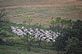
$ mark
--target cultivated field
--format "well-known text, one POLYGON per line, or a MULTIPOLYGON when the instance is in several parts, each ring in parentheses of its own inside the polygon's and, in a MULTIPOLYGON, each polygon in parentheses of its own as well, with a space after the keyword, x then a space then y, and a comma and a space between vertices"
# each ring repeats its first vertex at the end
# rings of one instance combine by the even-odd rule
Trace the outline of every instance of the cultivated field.
POLYGON ((7 1, 1 0, 0 3, 1 8, 0 6, 1 10, 3 8, 5 8, 8 14, 9 15, 7 15, 10 20, 10 21, 18 23, 23 23, 21 22, 26 21, 28 24, 28 21, 27 16, 30 15, 32 19, 32 23, 34 24, 39 23, 43 25, 48 25, 49 23, 50 18, 52 17, 56 18, 57 17, 65 18, 74 19, 81 19, 82 15, 81 16, 82 11, 81 8, 82 10, 81 4, 82 2, 77 0, 62 0, 62 2, 59 0, 19 0, 21 1, 17 0, 11 0, 13 1, 9 0, 5 0, 7 1))

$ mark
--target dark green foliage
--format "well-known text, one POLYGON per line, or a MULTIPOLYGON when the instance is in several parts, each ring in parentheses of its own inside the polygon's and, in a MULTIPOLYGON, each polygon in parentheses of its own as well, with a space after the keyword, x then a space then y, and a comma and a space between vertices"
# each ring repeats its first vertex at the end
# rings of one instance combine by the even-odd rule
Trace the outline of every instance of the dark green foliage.
POLYGON ((57 31, 61 33, 61 35, 57 38, 54 46, 57 51, 65 51, 66 50, 68 54, 74 53, 76 48, 78 48, 80 41, 82 41, 82 21, 78 20, 75 21, 71 20, 62 19, 58 17, 59 18, 53 19, 53 21, 51 22, 55 22, 50 24, 54 25, 55 26, 51 27, 52 31, 54 28, 54 31, 57 31), (68 48, 68 46, 69 46, 69 47, 68 48), (67 51, 67 49, 68 49, 68 50, 67 51))
POLYGON ((81 40, 82 42, 82 21, 78 20, 76 21, 75 21, 73 25, 72 30, 73 30, 75 31, 71 32, 72 34, 69 40, 68 41, 69 45, 68 43, 69 47, 67 54, 71 54, 70 51, 75 54, 82 54, 82 49, 81 44, 82 46, 81 42, 82 44, 81 40))
MULTIPOLYGON (((79 39, 75 37, 71 37, 73 38, 69 38, 67 42, 66 48, 64 49, 66 49, 66 53, 64 54, 73 54, 71 53, 75 54, 79 54, 75 52, 77 52, 77 48, 79 47, 79 39)), ((79 51, 79 50, 78 49, 78 51, 79 51)))
POLYGON ((6 15, 5 9, 1 9, 3 10, 0 10, 0 22, 6 21, 5 17, 6 15))
POLYGON ((60 32, 64 30, 62 29, 70 29, 72 27, 73 21, 68 19, 62 19, 61 17, 56 17, 58 18, 54 19, 55 18, 51 19, 50 23, 51 25, 50 24, 50 29, 53 30, 60 32))

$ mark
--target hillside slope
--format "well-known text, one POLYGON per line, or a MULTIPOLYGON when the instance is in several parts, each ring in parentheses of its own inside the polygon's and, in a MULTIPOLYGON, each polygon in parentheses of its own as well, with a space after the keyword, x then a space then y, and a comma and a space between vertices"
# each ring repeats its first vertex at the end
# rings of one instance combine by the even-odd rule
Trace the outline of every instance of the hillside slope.
POLYGON ((8 6, 19 5, 46 5, 44 4, 52 5, 56 5, 56 4, 60 5, 66 3, 64 4, 70 3, 71 3, 71 4, 75 2, 77 0, 61 0, 63 1, 59 0, 0 0, 0 7, 6 6, 4 7, 8 6))
POLYGON ((9 19, 14 22, 19 23, 20 22, 21 23, 26 20, 27 20, 27 24, 28 23, 28 19, 24 19, 29 15, 33 18, 33 22, 31 23, 37 23, 46 24, 50 24, 48 23, 49 21, 51 16, 55 17, 53 18, 59 17, 73 19, 81 19, 82 21, 82 1, 80 0, 0 0, 0 9, 5 8, 7 10, 9 19))

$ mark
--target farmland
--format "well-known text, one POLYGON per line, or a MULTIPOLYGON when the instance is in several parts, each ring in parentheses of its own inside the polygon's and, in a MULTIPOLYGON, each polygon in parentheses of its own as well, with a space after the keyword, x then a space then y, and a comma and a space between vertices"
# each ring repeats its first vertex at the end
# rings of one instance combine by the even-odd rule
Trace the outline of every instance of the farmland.
POLYGON ((64 1, 64 0, 62 2, 58 0, 59 1, 49 0, 46 2, 46 0, 45 1, 41 0, 42 1, 34 0, 36 1, 30 0, 20 0, 20 3, 19 0, 15 0, 11 1, 8 3, 9 0, 6 0, 4 3, 4 0, 0 2, 3 4, 1 4, 1 8, 5 8, 8 14, 7 13, 7 17, 11 20, 10 21, 17 23, 21 23, 26 20, 27 22, 25 23, 28 23, 28 19, 26 19, 28 15, 30 15, 32 19, 32 24, 40 23, 40 24, 44 25, 48 25, 49 23, 50 18, 52 17, 56 18, 57 17, 65 18, 68 19, 66 18, 71 19, 81 19, 82 15, 81 16, 82 10, 81 12, 82 7, 81 6, 81 2, 73 0, 64 1), (24 2, 28 1, 27 2, 27 3, 24 2))
POLYGON ((82 54, 82 20, 81 22, 82 18, 82 1, 80 0, 61 0, 63 1, 59 0, 0 0, 0 54, 82 54))

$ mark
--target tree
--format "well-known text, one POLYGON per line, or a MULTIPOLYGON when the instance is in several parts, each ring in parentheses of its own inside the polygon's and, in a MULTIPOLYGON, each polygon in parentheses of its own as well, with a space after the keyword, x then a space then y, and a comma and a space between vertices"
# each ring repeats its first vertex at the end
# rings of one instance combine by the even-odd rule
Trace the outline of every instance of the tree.
POLYGON ((81 36, 82 38, 82 21, 80 20, 76 20, 78 21, 75 21, 72 27, 72 29, 74 29, 75 30, 77 35, 76 35, 81 41, 82 39, 81 36), (81 38, 81 39, 80 39, 80 38, 81 38))
POLYGON ((66 54, 73 54, 71 53, 75 54, 75 50, 73 49, 76 49, 79 44, 79 39, 75 37, 71 37, 73 38, 69 38, 67 42, 66 50, 66 54))
POLYGON ((54 45, 56 50, 58 53, 59 54, 59 51, 65 51, 65 46, 66 48, 67 42, 65 42, 69 40, 68 39, 70 36, 69 30, 71 29, 65 29, 61 32, 60 36, 56 39, 55 45, 54 45))
POLYGON ((72 28, 69 33, 70 33, 70 36, 67 42, 66 50, 66 54, 73 54, 71 53, 75 54, 79 54, 80 53, 81 54, 81 52, 78 51, 81 51, 76 49, 80 48, 78 49, 82 48, 82 47, 80 47, 82 44, 80 44, 82 40, 82 33, 81 35, 82 31, 82 21, 81 20, 77 20, 73 22, 72 27, 72 28))
POLYGON ((59 30, 59 26, 61 18, 62 17, 58 17, 54 19, 53 16, 50 21, 50 26, 49 26, 51 30, 56 30, 54 29, 59 30))
POLYGON ((0 10, 0 22, 8 21, 7 20, 6 16, 7 12, 6 14, 5 9, 1 9, 3 10, 0 10))
POLYGON ((7 25, 9 21, 7 17, 7 13, 5 9, 1 9, 0 12, 0 25, 1 27, 7 25))
POLYGON ((70 29, 72 26, 73 21, 69 19, 62 19, 61 17, 58 17, 54 19, 53 17, 50 21, 50 29, 53 30, 60 32, 64 30, 62 29, 68 29, 66 28, 70 29))
MULTIPOLYGON (((81 36, 82 29, 81 24, 82 26, 81 21, 76 21, 63 19, 56 19, 56 23, 55 21, 56 24, 55 25, 57 26, 58 30, 61 34, 56 40, 55 45, 57 51, 59 52, 60 51, 65 51, 63 50, 68 49, 66 46, 70 45, 69 49, 70 48, 72 48, 71 51, 75 50, 74 49, 72 45, 76 44, 78 44, 79 40, 78 37, 81 36), (70 43, 69 39, 70 40, 73 42, 71 46, 70 44, 69 41, 70 43), (69 43, 69 44, 68 45, 68 43, 69 43)), ((69 52, 70 54, 70 49, 68 50, 69 52)), ((75 46, 77 47, 78 45, 75 46)), ((56 28, 55 27, 55 29, 56 29, 56 28)))

